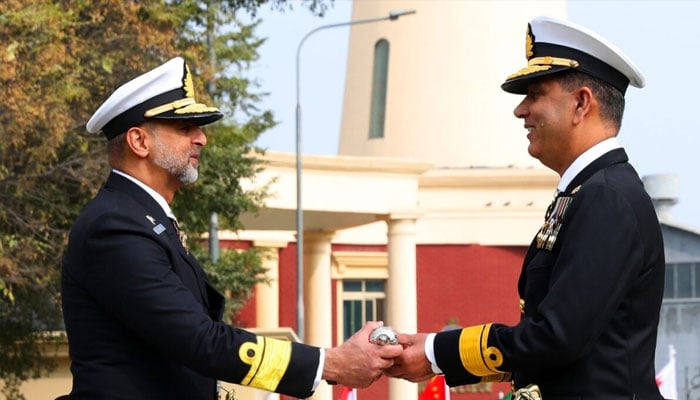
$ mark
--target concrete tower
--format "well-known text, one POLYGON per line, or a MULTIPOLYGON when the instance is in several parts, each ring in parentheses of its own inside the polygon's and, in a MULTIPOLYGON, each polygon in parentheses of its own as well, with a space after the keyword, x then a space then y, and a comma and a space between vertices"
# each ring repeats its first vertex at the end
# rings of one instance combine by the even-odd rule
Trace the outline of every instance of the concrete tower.
POLYGON ((537 15, 566 17, 566 0, 527 1, 491 0, 354 0, 353 5, 353 20, 384 15, 395 9, 416 9, 418 14, 404 17, 397 21, 354 26, 351 30, 339 150, 340 155, 403 158, 434 163, 438 167, 473 167, 540 166, 539 162, 528 155, 526 134, 522 121, 513 117, 513 110, 522 97, 503 92, 499 87, 507 76, 525 65, 525 34, 527 22, 537 15))

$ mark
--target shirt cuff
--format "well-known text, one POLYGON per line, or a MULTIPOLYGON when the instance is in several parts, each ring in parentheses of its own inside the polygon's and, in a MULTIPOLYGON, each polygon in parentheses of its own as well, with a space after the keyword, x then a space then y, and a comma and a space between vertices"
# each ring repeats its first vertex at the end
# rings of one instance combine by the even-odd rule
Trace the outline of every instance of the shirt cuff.
POLYGON ((425 345, 425 353, 426 357, 430 362, 433 373, 441 375, 443 373, 441 369, 437 366, 434 350, 434 341, 436 334, 431 332, 426 338, 425 345))
POLYGON ((315 391, 321 381, 325 362, 325 349, 323 348, 319 348, 320 352, 319 353, 319 363, 312 389, 312 391, 315 391))

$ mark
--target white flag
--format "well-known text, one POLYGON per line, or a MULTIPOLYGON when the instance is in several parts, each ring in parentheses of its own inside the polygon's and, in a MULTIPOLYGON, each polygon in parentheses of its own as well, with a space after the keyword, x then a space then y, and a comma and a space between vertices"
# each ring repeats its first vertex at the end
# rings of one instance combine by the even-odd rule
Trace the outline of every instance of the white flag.
POLYGON ((678 397, 676 382, 676 370, 675 366, 676 362, 675 358, 676 352, 673 345, 669 345, 669 362, 656 374, 656 382, 662 395, 666 399, 677 399, 678 397))

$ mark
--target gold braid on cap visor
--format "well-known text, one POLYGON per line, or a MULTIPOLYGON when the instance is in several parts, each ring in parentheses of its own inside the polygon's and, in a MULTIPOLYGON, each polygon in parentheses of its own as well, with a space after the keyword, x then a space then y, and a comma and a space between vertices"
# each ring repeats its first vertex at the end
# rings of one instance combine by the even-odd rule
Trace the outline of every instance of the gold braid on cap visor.
POLYGON ((571 68, 578 68, 580 64, 577 60, 562 58, 547 56, 542 57, 531 58, 528 62, 528 66, 521 69, 515 73, 507 77, 506 80, 508 80, 527 75, 537 72, 549 70, 553 66, 563 66, 571 68))
POLYGON ((210 107, 196 102, 195 98, 186 98, 182 99, 179 99, 167 104, 162 105, 148 110, 144 113, 144 117, 149 118, 159 115, 172 110, 175 110, 175 114, 203 113, 204 112, 219 112, 218 108, 214 107, 210 107))

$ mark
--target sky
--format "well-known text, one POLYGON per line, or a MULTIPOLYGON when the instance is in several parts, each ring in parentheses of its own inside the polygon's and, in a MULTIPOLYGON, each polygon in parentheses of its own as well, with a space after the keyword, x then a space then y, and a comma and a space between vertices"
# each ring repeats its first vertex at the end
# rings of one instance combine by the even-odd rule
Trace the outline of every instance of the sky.
MULTIPOLYGON (((700 111, 696 102, 700 87, 700 22, 700 0, 569 0, 568 18, 597 32, 621 48, 640 68, 646 79, 646 87, 641 90, 630 86, 626 96, 627 104, 619 139, 640 175, 672 174, 677 177, 678 204, 673 208, 673 217, 680 224, 700 230, 700 181, 695 174, 700 161, 700 139, 695 122, 700 111)), ((268 93, 261 104, 261 108, 272 110, 279 124, 261 135, 257 144, 269 150, 295 152, 295 108, 297 104, 296 77, 296 54, 301 39, 313 29, 322 25, 351 21, 351 0, 334 0, 323 18, 314 17, 308 9, 296 4, 294 10, 282 12, 260 8, 258 15, 263 21, 255 33, 267 40, 260 50, 260 58, 248 72, 258 80, 261 91, 268 93)), ((300 56, 299 102, 302 108, 302 154, 336 155, 340 130, 349 27, 320 30, 309 37, 302 46, 300 56)))

